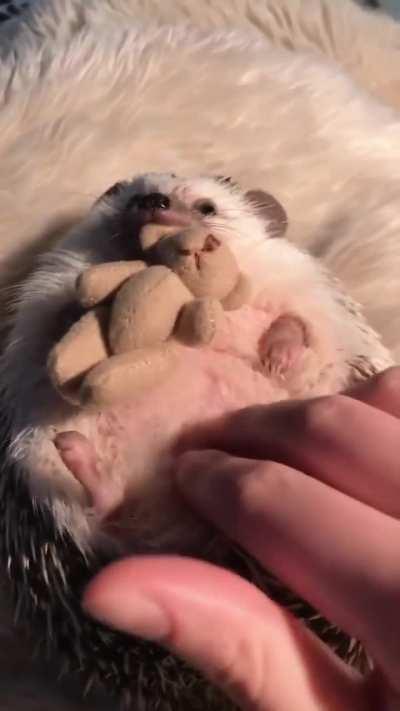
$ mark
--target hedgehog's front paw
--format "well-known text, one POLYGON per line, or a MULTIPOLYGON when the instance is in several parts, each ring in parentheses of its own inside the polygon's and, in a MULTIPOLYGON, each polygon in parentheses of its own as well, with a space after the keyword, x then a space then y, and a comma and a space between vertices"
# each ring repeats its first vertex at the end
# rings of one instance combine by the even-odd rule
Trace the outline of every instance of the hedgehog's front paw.
POLYGON ((264 333, 259 342, 259 354, 262 365, 265 372, 269 377, 274 377, 284 379, 287 375, 296 365, 308 347, 308 342, 306 326, 298 317, 291 315, 283 315, 274 321, 266 333, 264 333))

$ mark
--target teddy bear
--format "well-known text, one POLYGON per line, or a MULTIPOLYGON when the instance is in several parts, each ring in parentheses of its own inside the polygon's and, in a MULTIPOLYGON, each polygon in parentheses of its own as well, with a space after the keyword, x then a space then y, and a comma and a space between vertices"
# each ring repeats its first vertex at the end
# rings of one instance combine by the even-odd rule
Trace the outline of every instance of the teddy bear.
POLYGON ((177 352, 176 344, 180 342, 191 347, 200 347, 211 343, 225 310, 236 310, 249 300, 250 290, 249 280, 239 269, 235 258, 229 247, 200 224, 184 228, 149 223, 141 228, 139 237, 142 259, 98 264, 90 267, 81 273, 76 284, 76 300, 85 310, 83 315, 51 349, 47 363, 48 372, 52 383, 64 399, 75 405, 100 407, 109 406, 138 394, 166 378, 174 365, 177 352))

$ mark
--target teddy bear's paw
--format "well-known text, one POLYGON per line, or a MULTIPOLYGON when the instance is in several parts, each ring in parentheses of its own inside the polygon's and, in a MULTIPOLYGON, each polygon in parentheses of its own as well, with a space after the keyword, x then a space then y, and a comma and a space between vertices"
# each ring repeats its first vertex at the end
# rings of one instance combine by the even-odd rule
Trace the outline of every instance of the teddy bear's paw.
POLYGON ((108 300, 115 295, 117 291, 122 285, 128 279, 146 268, 145 262, 138 260, 132 260, 98 264, 87 269, 77 278, 77 295, 79 303, 86 309, 91 308, 108 300))

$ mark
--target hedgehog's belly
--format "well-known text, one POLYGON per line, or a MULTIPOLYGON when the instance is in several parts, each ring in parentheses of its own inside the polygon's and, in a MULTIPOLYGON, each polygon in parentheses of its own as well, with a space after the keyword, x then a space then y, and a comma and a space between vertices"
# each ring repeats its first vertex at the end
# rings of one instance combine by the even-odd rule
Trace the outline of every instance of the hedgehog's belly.
MULTIPOLYGON (((281 390, 239 358, 231 355, 203 350, 190 352, 185 350, 182 354, 181 361, 169 381, 124 407, 106 411, 84 423, 85 430, 89 424, 90 438, 96 452, 100 479, 109 487, 116 486, 118 492, 121 482, 126 483, 125 504, 119 511, 119 525, 134 543, 143 542, 176 547, 178 541, 185 549, 188 542, 182 528, 183 522, 181 508, 172 486, 171 471, 174 465, 173 446, 182 431, 186 428, 239 407, 262 402, 271 402, 286 395, 281 390)), ((191 522, 190 531, 194 533, 191 522)))
POLYGON ((257 352, 257 345, 265 324, 265 316, 262 321, 251 320, 235 339, 225 338, 228 334, 221 334, 210 348, 180 348, 178 362, 173 372, 164 382, 136 397, 128 404, 107 410, 92 418, 92 438, 98 452, 100 467, 107 471, 115 464, 114 458, 118 459, 118 466, 124 467, 124 476, 137 489, 143 481, 148 482, 149 473, 159 469, 175 441, 183 429, 235 409, 260 402, 270 402, 286 396, 285 392, 263 374, 257 352))
MULTIPOLYGON (((65 467, 50 438, 54 439, 54 431, 74 430, 84 435, 93 447, 97 464, 96 476, 114 512, 112 530, 132 548, 150 545, 160 548, 186 548, 189 542, 198 540, 199 531, 179 501, 172 482, 171 471, 174 465, 173 446, 184 429, 232 410, 258 403, 269 403, 289 396, 279 383, 268 378, 263 374, 258 353, 260 340, 268 329, 275 315, 246 306, 239 311, 226 314, 224 324, 210 347, 200 348, 180 347, 177 364, 172 374, 165 382, 119 406, 96 412, 84 411, 52 423, 30 449, 30 471, 35 470, 55 487, 59 484, 63 498, 67 495, 76 498, 84 507, 88 500, 83 491, 65 467)), ((95 532, 97 518, 87 515, 88 526, 95 532)))
POLYGON ((212 347, 202 348, 180 347, 177 365, 167 380, 124 404, 98 412, 83 412, 57 425, 57 431, 75 430, 85 435, 94 448, 99 476, 99 486, 106 487, 111 501, 118 501, 120 491, 124 491, 124 506, 117 506, 118 516, 114 515, 112 529, 133 547, 144 545, 156 545, 163 548, 180 544, 184 549, 197 534, 190 519, 189 535, 187 531, 188 515, 183 512, 172 487, 173 446, 184 429, 231 410, 261 402, 268 403, 287 396, 286 392, 262 373, 258 352, 258 344, 270 321, 266 313, 246 308, 239 313, 227 314, 224 327, 213 342, 212 347))

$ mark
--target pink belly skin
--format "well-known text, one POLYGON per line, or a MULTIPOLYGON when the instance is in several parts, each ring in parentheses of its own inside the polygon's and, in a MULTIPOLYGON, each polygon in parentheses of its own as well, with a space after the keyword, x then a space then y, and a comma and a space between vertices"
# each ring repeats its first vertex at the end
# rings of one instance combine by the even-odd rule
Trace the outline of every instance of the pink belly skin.
POLYGON ((239 311, 226 314, 224 325, 208 348, 181 348, 177 366, 167 381, 126 404, 99 412, 84 412, 57 425, 57 431, 74 430, 86 435, 94 450, 99 488, 86 485, 89 503, 101 500, 103 511, 97 512, 99 524, 126 542, 129 550, 149 546, 159 549, 178 548, 187 549, 198 543, 205 531, 201 528, 197 529, 190 514, 182 509, 182 503, 174 490, 171 474, 174 466, 173 446, 184 430, 230 411, 254 404, 269 403, 289 397, 283 381, 267 377, 263 373, 259 355, 260 341, 276 316, 255 308, 244 307, 239 311))

